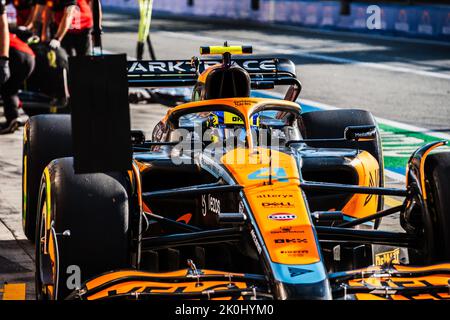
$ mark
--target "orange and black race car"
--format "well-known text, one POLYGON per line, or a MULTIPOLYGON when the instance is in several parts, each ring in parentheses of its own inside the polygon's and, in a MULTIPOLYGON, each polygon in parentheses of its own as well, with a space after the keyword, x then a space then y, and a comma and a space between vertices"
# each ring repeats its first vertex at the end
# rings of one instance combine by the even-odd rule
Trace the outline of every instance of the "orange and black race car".
POLYGON ((23 224, 26 235, 36 243, 36 290, 38 299, 150 299, 154 298, 185 299, 449 299, 450 270, 450 228, 450 152, 429 153, 446 141, 425 145, 411 155, 404 189, 384 188, 383 159, 379 132, 371 113, 361 110, 335 110, 304 113, 296 101, 301 89, 293 64, 290 60, 248 56, 252 47, 225 46, 201 48, 202 54, 216 56, 212 58, 172 61, 127 61, 124 55, 71 58, 69 80, 72 115, 41 115, 30 118, 24 130, 23 175, 23 224), (193 86, 192 101, 170 109, 154 129, 151 141, 146 139, 143 131, 130 131, 128 87, 172 87, 193 86), (250 97, 251 89, 270 89, 283 85, 289 87, 283 100, 250 97), (403 232, 377 231, 381 218, 398 213, 403 232), (374 264, 373 248, 378 245, 392 247, 379 266, 374 264), (401 205, 384 210, 383 199, 387 195, 405 198, 401 205), (408 252, 408 259, 398 259, 398 248, 408 252))

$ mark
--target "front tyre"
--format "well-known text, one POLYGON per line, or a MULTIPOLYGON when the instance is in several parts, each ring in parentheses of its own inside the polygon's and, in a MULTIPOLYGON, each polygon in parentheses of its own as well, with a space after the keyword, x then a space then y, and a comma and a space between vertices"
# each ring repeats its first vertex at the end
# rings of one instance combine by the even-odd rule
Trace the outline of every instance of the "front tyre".
POLYGON ((93 277, 112 270, 130 267, 128 216, 129 218, 128 187, 127 175, 116 173, 74 174, 73 165, 73 158, 63 158, 52 161, 45 169, 41 182, 39 201, 39 217, 36 227, 36 293, 38 299, 64 299, 83 282, 93 277))
POLYGON ((38 215, 38 204, 39 190, 41 178, 44 168, 54 159, 71 156, 73 155, 72 147, 71 124, 70 115, 39 115, 29 119, 24 127, 22 175, 22 222, 25 235, 31 241, 35 241, 36 219, 38 215))
POLYGON ((427 262, 431 263, 442 262, 450 262, 450 152, 442 152, 429 155, 426 159, 425 168, 427 203, 432 225, 426 232, 430 232, 430 237, 425 237, 432 240, 431 251, 427 253, 428 257, 427 262))

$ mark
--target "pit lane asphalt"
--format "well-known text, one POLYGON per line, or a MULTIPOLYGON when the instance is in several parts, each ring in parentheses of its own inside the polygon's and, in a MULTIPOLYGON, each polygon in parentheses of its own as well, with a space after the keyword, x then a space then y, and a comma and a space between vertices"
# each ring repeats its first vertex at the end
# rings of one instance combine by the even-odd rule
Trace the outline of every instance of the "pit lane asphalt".
MULTIPOLYGON (((449 132, 450 128, 450 45, 427 44, 422 42, 407 42, 365 37, 359 34, 351 35, 300 29, 265 26, 255 27, 243 26, 236 22, 217 21, 213 22, 196 19, 152 19, 151 34, 157 58, 174 59, 187 59, 198 54, 200 45, 221 45, 226 39, 232 44, 252 44, 256 54, 290 58, 296 63, 298 76, 303 84, 302 98, 311 100, 343 108, 361 108, 370 111, 376 116, 398 121, 430 129, 438 129, 449 132)), ((135 56, 136 33, 138 21, 135 15, 108 14, 105 23, 105 47, 115 52, 127 52, 130 56, 135 56)))
MULTIPOLYGON (((448 133, 450 126, 450 46, 366 38, 359 35, 340 35, 301 29, 289 30, 273 27, 246 27, 219 21, 215 23, 200 20, 164 19, 156 18, 152 24, 152 37, 158 59, 188 59, 197 53, 200 45, 220 45, 225 39, 233 43, 253 44, 255 53, 268 56, 272 53, 293 59, 297 66, 297 72, 303 84, 302 97, 343 108, 355 107, 369 110, 378 116, 448 133)), ((21 226, 21 152, 22 134, 21 130, 11 135, 0 136, 0 289, 4 282, 25 282, 27 286, 27 299, 34 299, 34 248, 24 237, 21 226)), ((135 15, 106 13, 104 24, 104 49, 113 52, 124 52, 134 57, 138 21, 135 15)), ((165 113, 166 108, 159 105, 131 105, 132 128, 142 129, 149 134, 156 123, 165 113)), ((400 230, 394 215, 384 219, 382 227, 387 230, 400 230)), ((388 181, 390 186, 400 186, 394 181, 388 181)), ((0 107, 0 119, 3 112, 0 107)))

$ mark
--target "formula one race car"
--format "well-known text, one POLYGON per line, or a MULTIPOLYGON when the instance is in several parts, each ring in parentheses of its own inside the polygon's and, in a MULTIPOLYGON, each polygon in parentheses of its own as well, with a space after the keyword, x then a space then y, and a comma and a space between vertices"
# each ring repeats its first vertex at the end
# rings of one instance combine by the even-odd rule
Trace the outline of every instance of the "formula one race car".
POLYGON ((296 101, 301 89, 293 63, 286 59, 247 57, 242 55, 251 52, 251 47, 202 47, 203 55, 222 55, 221 59, 166 61, 127 61, 124 55, 71 58, 69 82, 73 115, 40 115, 31 118, 25 126, 23 162, 23 219, 25 234, 36 243, 36 290, 38 299, 150 299, 154 298, 193 299, 449 299, 450 248, 450 152, 429 153, 446 141, 427 144, 413 153, 408 165, 405 189, 385 188, 383 182, 383 161, 379 132, 371 113, 361 110, 335 110, 304 113, 296 101), (172 87, 193 86, 192 101, 170 109, 155 128, 150 142, 141 131, 130 131, 128 87, 172 87), (375 244, 408 249, 410 267, 388 258, 382 265, 373 265, 372 248, 375 244), (280 85, 289 86, 284 100, 249 97, 252 89, 269 89, 280 85), (378 231, 380 219, 398 212, 404 232, 378 231), (401 206, 384 209, 383 195, 405 197, 401 206))

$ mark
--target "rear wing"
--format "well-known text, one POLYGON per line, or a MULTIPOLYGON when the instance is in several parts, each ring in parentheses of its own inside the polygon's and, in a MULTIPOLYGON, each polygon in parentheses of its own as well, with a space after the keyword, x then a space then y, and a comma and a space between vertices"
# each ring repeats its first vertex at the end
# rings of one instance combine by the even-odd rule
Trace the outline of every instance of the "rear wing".
MULTIPOLYGON (((199 73, 216 64, 221 63, 221 60, 208 60, 198 60, 198 73, 194 62, 187 60, 171 60, 149 61, 128 61, 128 82, 130 87, 175 87, 192 86, 196 84, 199 73)), ((242 67, 248 72, 251 78, 252 88, 257 89, 270 89, 278 85, 296 85, 302 87, 296 77, 294 62, 287 59, 269 58, 234 58, 232 61, 242 67)))

